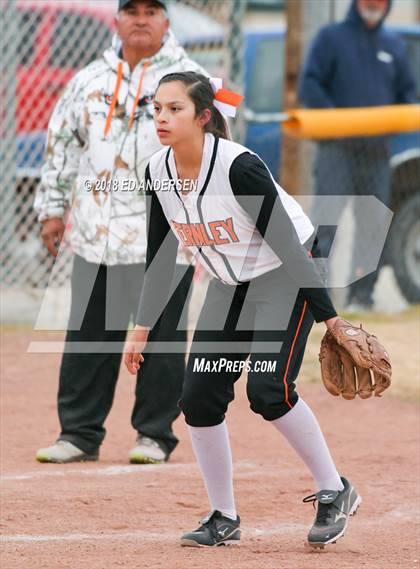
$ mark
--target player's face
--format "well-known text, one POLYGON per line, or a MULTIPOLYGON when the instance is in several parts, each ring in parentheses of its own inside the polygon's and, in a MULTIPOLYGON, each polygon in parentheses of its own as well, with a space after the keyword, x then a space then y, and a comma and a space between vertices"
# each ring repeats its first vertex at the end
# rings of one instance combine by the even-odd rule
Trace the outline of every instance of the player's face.
POLYGON ((196 117, 196 112, 194 104, 188 95, 186 86, 182 82, 176 81, 161 85, 158 89, 155 95, 154 104, 154 118, 156 130, 161 143, 166 146, 173 146, 181 142, 195 139, 195 137, 202 135, 203 129, 210 115, 210 111, 206 110, 200 117, 196 117))
POLYGON ((123 45, 138 50, 148 51, 155 54, 161 47, 165 33, 166 33, 169 25, 169 21, 163 8, 155 2, 146 0, 133 0, 126 7, 119 12, 116 21, 116 28, 123 45))

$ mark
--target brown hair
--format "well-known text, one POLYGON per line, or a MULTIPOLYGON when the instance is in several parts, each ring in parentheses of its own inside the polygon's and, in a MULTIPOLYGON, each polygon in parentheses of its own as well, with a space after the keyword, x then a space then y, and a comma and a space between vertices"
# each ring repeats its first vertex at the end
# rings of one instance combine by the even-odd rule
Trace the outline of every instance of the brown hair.
POLYGON ((218 109, 214 105, 214 94, 212 86, 208 78, 201 74, 190 71, 178 72, 167 74, 159 80, 158 88, 163 84, 175 81, 179 81, 187 87, 187 94, 194 104, 196 112, 196 116, 200 116, 208 108, 211 112, 211 118, 204 128, 205 132, 208 132, 219 138, 230 139, 229 129, 225 119, 218 109))

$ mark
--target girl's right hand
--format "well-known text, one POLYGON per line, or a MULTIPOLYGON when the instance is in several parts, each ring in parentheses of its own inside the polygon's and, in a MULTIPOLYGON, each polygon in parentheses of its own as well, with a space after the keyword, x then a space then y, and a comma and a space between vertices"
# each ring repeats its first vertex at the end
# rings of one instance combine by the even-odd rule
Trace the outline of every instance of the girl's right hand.
POLYGON ((324 321, 328 329, 329 329, 333 328, 336 323, 339 319, 339 318, 340 317, 336 316, 324 321))
POLYGON ((124 357, 124 362, 128 370, 132 375, 136 375, 140 367, 140 365, 144 360, 142 353, 146 345, 149 333, 149 328, 137 325, 136 325, 126 342, 124 349, 125 356, 124 357))

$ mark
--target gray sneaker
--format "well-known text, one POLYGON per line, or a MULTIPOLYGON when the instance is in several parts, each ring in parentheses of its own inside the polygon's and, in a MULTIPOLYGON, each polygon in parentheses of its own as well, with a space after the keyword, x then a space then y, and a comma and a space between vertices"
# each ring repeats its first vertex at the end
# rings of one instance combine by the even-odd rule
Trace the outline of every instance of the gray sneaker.
POLYGON ((358 508, 362 500, 352 485, 343 477, 341 477, 344 487, 342 491, 323 490, 304 499, 303 502, 318 502, 317 511, 314 523, 308 535, 308 545, 314 548, 322 549, 327 545, 336 542, 339 538, 343 536, 346 530, 350 516, 355 515, 358 508))
POLYGON ((239 515, 235 521, 222 515, 220 511, 215 510, 202 520, 199 528, 182 536, 181 541, 181 546, 198 547, 207 547, 227 545, 238 545, 241 537, 240 522, 239 515))
POLYGON ((90 454, 83 451, 68 441, 64 440, 60 440, 48 447, 39 449, 36 454, 36 460, 43 463, 64 463, 90 461, 97 461, 99 457, 99 453, 90 454))
POLYGON ((137 464, 160 464, 165 462, 169 459, 169 454, 166 448, 160 443, 152 438, 141 435, 139 435, 136 441, 136 445, 130 452, 129 457, 130 463, 137 464))

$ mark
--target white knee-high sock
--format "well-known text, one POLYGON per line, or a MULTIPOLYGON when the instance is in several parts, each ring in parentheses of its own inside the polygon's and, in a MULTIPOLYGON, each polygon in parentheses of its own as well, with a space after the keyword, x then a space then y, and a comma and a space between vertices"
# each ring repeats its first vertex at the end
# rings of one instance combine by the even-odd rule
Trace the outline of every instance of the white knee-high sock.
POLYGON ((227 426, 225 421, 218 425, 210 427, 196 427, 188 426, 194 452, 202 473, 207 491, 212 510, 218 510, 225 516, 235 520, 237 516, 233 491, 233 472, 231 451, 227 426))
POLYGON ((326 442, 319 425, 318 421, 309 407, 300 397, 295 406, 285 415, 271 422, 285 437, 289 443, 303 460, 311 472, 315 480, 319 490, 335 490, 339 491, 343 489, 343 485, 332 458, 326 442))

